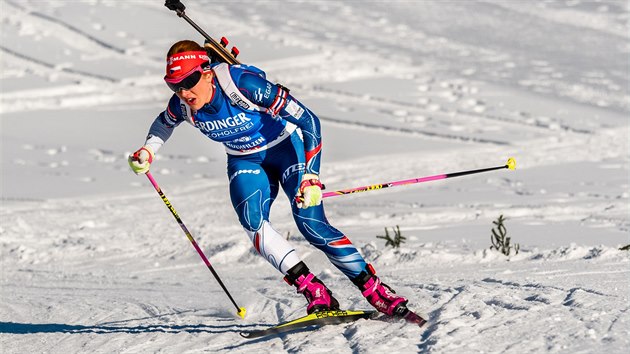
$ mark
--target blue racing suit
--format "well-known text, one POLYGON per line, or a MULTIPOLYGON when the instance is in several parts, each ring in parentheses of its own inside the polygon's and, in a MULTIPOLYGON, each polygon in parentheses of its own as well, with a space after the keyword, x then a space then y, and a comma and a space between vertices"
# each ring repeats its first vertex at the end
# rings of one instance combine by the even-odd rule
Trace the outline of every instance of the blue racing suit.
POLYGON ((324 252, 333 264, 352 280, 366 268, 366 263, 355 247, 344 234, 329 224, 324 212, 323 204, 305 209, 298 208, 293 201, 304 173, 319 174, 321 150, 322 145, 319 120, 315 114, 289 94, 287 89, 266 80, 264 72, 252 66, 218 64, 213 67, 215 74, 213 83, 216 88, 210 101, 195 113, 175 94, 171 97, 167 109, 156 118, 150 129, 146 143, 165 142, 180 123, 187 121, 212 140, 220 142, 225 146, 228 155, 227 170, 231 200, 239 219, 257 250, 273 265, 283 273, 300 261, 295 252, 269 224, 270 209, 281 187, 292 203, 292 214, 299 230, 310 243, 324 252), (226 88, 231 83, 236 86, 232 91, 226 88))

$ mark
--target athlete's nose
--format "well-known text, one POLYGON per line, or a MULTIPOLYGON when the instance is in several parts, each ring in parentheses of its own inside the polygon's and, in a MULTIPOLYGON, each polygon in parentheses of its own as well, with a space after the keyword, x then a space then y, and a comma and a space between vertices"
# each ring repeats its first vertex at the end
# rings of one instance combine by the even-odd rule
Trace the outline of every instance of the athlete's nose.
POLYGON ((180 95, 184 98, 189 98, 193 95, 191 91, 189 90, 184 89, 180 89, 179 91, 180 95))

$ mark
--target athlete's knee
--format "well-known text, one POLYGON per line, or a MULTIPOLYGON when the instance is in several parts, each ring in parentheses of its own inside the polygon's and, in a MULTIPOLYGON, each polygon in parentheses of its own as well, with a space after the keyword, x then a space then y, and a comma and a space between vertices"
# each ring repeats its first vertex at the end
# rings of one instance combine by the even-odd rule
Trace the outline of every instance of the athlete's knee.
POLYGON ((284 274, 292 267, 297 264, 300 260, 295 250, 280 233, 275 230, 268 221, 263 221, 258 229, 253 230, 245 228, 245 230, 257 251, 261 255, 278 270, 284 274))
POLYGON ((246 230, 250 232, 254 232, 261 228, 264 221, 265 220, 256 213, 238 213, 239 221, 242 227, 246 230))
POLYGON ((342 233, 331 225, 328 222, 324 217, 308 217, 304 215, 295 215, 296 226, 302 235, 312 244, 320 248, 327 245, 328 241, 342 237, 342 233))

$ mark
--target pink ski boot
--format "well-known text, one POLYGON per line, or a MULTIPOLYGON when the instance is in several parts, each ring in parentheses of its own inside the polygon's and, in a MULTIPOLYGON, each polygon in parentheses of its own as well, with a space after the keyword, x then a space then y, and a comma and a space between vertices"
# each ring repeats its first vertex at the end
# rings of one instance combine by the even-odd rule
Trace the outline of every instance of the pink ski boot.
POLYGON ((302 261, 295 266, 288 270, 285 281, 291 285, 296 286, 297 292, 303 294, 308 302, 307 310, 307 314, 310 314, 314 312, 334 310, 339 310, 339 302, 332 296, 332 292, 317 278, 311 273, 306 265, 302 261))
POLYGON ((379 311, 390 316, 405 316, 409 311, 406 306, 408 300, 405 298, 396 294, 389 286, 381 282, 381 281, 375 274, 373 267, 368 263, 366 270, 361 272, 359 276, 353 280, 353 283, 358 286, 361 291, 363 296, 367 299, 369 303, 379 311))

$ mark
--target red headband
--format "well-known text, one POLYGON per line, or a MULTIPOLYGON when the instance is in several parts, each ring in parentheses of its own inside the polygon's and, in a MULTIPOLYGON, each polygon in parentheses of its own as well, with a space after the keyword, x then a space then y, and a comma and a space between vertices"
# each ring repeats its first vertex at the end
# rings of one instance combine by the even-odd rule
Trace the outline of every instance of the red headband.
POLYGON ((171 56, 167 59, 166 77, 172 79, 184 76, 197 67, 209 61, 209 57, 205 51, 188 51, 186 52, 178 53, 171 56))

